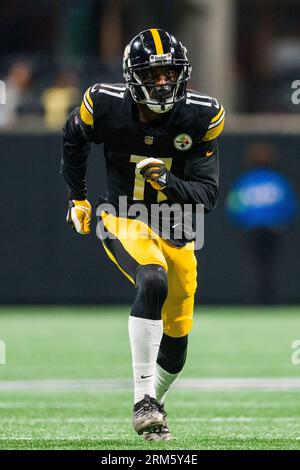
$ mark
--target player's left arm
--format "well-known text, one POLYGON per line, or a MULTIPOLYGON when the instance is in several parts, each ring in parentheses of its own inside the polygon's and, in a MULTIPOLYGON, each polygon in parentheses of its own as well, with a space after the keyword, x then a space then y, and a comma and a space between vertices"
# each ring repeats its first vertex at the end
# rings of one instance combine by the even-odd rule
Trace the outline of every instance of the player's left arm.
POLYGON ((205 129, 203 134, 195 145, 192 154, 187 158, 186 162, 184 179, 179 178, 165 168, 164 163, 158 159, 144 159, 139 165, 141 173, 147 181, 149 181, 154 188, 162 191, 167 197, 169 201, 184 204, 203 204, 206 212, 210 211, 215 207, 218 197, 219 170, 217 138, 223 130, 224 124, 225 112, 223 107, 219 105, 216 107, 212 106, 206 119, 205 129))
POLYGON ((169 172, 167 185, 162 191, 168 198, 172 202, 177 202, 181 204, 203 204, 206 212, 211 211, 215 206, 217 202, 219 191, 219 161, 217 140, 215 139, 202 145, 201 153, 187 159, 185 171, 185 181, 169 172))

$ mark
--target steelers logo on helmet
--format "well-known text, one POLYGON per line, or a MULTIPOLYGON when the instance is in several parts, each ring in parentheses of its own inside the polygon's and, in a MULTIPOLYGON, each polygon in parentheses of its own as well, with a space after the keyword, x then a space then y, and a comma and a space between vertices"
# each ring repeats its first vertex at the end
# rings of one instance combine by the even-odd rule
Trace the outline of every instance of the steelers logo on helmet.
POLYGON ((189 150, 191 147, 193 143, 192 139, 188 134, 182 133, 175 137, 174 141, 174 145, 176 149, 183 151, 189 150))
POLYGON ((170 111, 173 107, 175 103, 183 99, 186 95, 186 86, 191 74, 191 66, 188 61, 186 48, 176 38, 165 31, 155 28, 143 31, 135 36, 125 49, 123 61, 123 68, 124 76, 127 85, 135 102, 146 105, 153 111, 157 113, 164 113, 170 111))

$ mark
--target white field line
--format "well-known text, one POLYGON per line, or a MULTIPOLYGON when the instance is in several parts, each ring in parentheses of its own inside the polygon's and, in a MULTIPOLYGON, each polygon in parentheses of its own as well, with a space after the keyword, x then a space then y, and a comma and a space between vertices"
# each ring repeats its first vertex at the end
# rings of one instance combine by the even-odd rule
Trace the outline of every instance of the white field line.
MULTIPOLYGON (((83 397, 82 400, 71 403, 67 401, 62 403, 49 401, 45 402, 39 400, 39 399, 34 402, 22 401, 1 401, 1 391, 0 394, 0 414, 2 409, 21 409, 23 408, 39 410, 50 409, 53 411, 62 410, 81 410, 82 408, 86 408, 87 404, 83 397)), ((282 400, 274 402, 275 401, 254 401, 238 400, 234 397, 234 401, 229 400, 225 401, 214 400, 213 405, 215 409, 241 408, 246 409, 252 408, 259 409, 282 409, 282 400)), ((89 402, 88 406, 90 410, 94 410, 99 411, 99 404, 97 400, 93 403, 89 402)), ((203 409, 211 407, 211 401, 203 400, 201 395, 201 406, 203 409)), ((185 403, 185 408, 195 408, 195 401, 188 402, 185 403)), ((180 408, 182 405, 182 401, 173 399, 172 404, 180 408)), ((1 424, 2 419, 1 417, 0 422, 1 424)))
MULTIPOLYGON (((12 424, 16 423, 20 424, 25 423, 28 425, 42 423, 56 424, 67 423, 71 424, 82 423, 90 423, 107 424, 114 423, 126 425, 127 423, 131 422, 131 418, 125 419, 127 418, 102 417, 96 418, 91 417, 89 418, 33 418, 7 417, 5 418, 1 418, 1 424, 12 424)), ((213 418, 206 417, 172 418, 172 423, 196 423, 200 422, 207 423, 227 423, 234 422, 232 423, 247 422, 251 423, 254 422, 261 422, 288 423, 300 421, 300 417, 253 417, 239 416, 237 417, 211 417, 213 418)))
MULTIPOLYGON (((83 437, 75 436, 69 436, 65 437, 49 435, 41 437, 29 437, 13 436, 7 435, 9 436, 1 436, 0 441, 49 441, 64 441, 68 442, 81 441, 98 442, 99 444, 104 441, 116 441, 116 437, 103 437, 81 436, 83 437)), ((249 439, 253 439, 253 436, 237 434, 225 439, 233 441, 237 439, 244 441, 249 439)), ((294 437, 282 435, 278 436, 275 436, 276 438, 280 438, 280 440, 290 442, 299 441, 300 439, 299 437, 294 437)), ((274 434, 264 435, 262 439, 273 441, 274 439, 274 434)), ((128 444, 128 437, 123 437, 118 437, 119 444, 123 441, 128 444)), ((221 437, 219 436, 213 436, 216 437, 221 437)))
MULTIPOLYGON (((62 441, 84 441, 82 440, 94 441, 100 443, 103 441, 114 441, 117 439, 114 437, 107 438, 103 437, 84 437, 86 436, 80 437, 75 436, 61 437, 55 437, 51 436, 41 437, 16 437, 14 436, 0 437, 0 441, 38 441, 42 440, 43 441, 47 440, 62 441)), ((118 438, 118 441, 122 441, 127 442, 129 438, 118 438)))
MULTIPOLYGON (((225 378, 216 379, 182 379, 173 385, 175 388, 183 390, 218 391, 287 391, 300 390, 300 379, 296 378, 225 378)), ((123 379, 109 379, 65 380, 54 380, 49 380, 0 381, 0 392, 28 391, 31 392, 43 392, 83 391, 128 390, 132 390, 133 384, 131 380, 123 379)))

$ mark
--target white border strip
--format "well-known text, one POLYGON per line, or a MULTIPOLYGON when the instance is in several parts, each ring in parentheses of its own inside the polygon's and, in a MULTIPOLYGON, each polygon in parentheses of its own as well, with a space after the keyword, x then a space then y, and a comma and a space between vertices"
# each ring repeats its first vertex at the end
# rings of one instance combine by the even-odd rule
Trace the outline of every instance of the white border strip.
MULTIPOLYGON (((216 391, 250 391, 254 390, 259 391, 296 391, 300 390, 300 379, 295 378, 224 378, 214 379, 180 379, 173 387, 183 390, 216 391)), ((111 390, 131 390, 133 386, 132 380, 122 379, 89 379, 85 380, 39 380, 17 381, 0 381, 0 392, 26 391, 31 392, 38 392, 43 391, 47 392, 76 391, 111 390)))

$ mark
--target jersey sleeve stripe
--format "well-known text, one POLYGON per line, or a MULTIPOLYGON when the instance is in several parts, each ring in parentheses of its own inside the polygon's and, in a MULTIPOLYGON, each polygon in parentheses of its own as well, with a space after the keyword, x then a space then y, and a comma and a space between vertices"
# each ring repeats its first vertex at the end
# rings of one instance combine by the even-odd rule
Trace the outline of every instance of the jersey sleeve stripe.
POLYGON ((90 88, 88 88, 85 94, 85 95, 87 98, 88 103, 90 104, 91 108, 93 108, 93 102, 90 96, 90 88))
POLYGON ((224 119, 225 115, 225 111, 223 108, 223 112, 222 114, 217 121, 213 123, 208 126, 208 129, 211 129, 215 127, 220 124, 223 119, 224 119))
POLYGON ((202 139, 204 141, 208 141, 216 139, 221 133, 224 127, 225 119, 224 120, 225 112, 224 115, 222 118, 222 119, 219 124, 216 124, 214 128, 208 129, 205 135, 202 139))
POLYGON ((85 93, 83 100, 83 102, 88 112, 92 115, 93 115, 93 109, 91 105, 89 103, 86 95, 85 93))
POLYGON ((84 94, 80 109, 80 116, 83 122, 88 125, 90 126, 94 126, 93 113, 93 102, 90 93, 91 88, 88 88, 84 94))
POLYGON ((218 120, 221 116, 224 111, 224 109, 222 105, 221 108, 217 115, 211 120, 211 123, 213 123, 217 121, 218 121, 218 120))
POLYGON ((93 117, 90 113, 86 108, 86 107, 83 100, 80 109, 80 116, 83 122, 88 125, 91 126, 94 124, 93 117))

